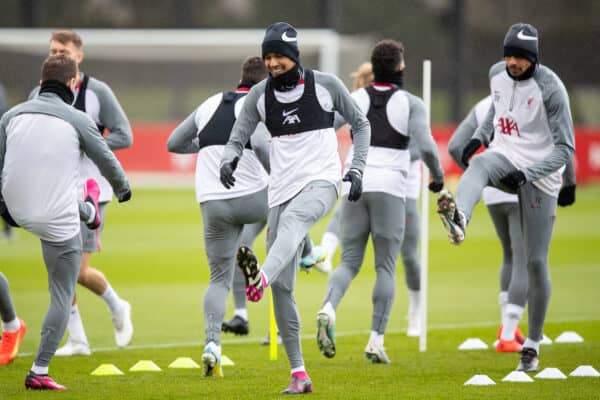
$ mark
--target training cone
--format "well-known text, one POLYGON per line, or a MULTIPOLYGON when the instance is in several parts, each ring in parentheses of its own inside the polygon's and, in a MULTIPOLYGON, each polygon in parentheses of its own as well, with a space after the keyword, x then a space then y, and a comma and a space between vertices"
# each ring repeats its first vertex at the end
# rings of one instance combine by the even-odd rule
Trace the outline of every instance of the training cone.
POLYGON ((494 385, 496 384, 491 378, 486 375, 475 375, 472 377, 463 384, 466 385, 474 385, 479 386, 494 385))
POLYGON ((125 374, 114 365, 112 364, 102 364, 96 368, 90 375, 99 376, 123 375, 125 374))
POLYGON ((600 377, 600 373, 596 369, 589 365, 581 365, 583 366, 579 366, 573 371, 569 374, 570 376, 579 377, 600 377))
POLYGON ((222 355, 221 358, 221 365, 224 366, 234 366, 235 364, 230 358, 225 355, 222 355))
POLYGON ((460 350, 472 350, 487 349, 488 345, 484 343, 481 339, 477 338, 470 338, 466 340, 457 348, 460 350))
POLYGON ((553 342, 549 337, 544 334, 542 340, 540 342, 541 345, 551 345, 553 342))
POLYGON ((556 338, 555 341, 557 343, 582 343, 584 340, 580 335, 573 331, 565 331, 556 338))
POLYGON ((136 372, 156 372, 161 371, 161 368, 156 365, 153 361, 149 360, 140 360, 134 365, 129 369, 129 371, 136 372))
POLYGON ((193 369, 200 368, 200 367, 192 358, 186 357, 180 357, 175 360, 168 366, 169 368, 184 369, 193 369))
POLYGON ((567 379, 567 376, 561 371, 557 368, 545 368, 545 369, 536 375, 535 376, 536 378, 545 379, 567 379))
POLYGON ((502 379, 502 381, 507 382, 534 382, 534 380, 528 375, 525 372, 521 371, 512 371, 512 372, 502 379))

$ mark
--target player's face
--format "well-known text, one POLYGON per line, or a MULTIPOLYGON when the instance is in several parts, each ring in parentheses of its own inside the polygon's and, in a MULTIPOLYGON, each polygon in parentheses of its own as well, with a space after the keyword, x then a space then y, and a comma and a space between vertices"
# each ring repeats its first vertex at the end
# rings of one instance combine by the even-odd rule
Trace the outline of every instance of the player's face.
POLYGON ((295 64, 295 62, 289 58, 283 55, 275 53, 267 53, 264 58, 264 62, 267 69, 272 77, 276 77, 281 75, 293 68, 295 64))
POLYGON ((64 55, 71 59, 75 61, 78 66, 83 58, 83 54, 82 50, 78 48, 71 42, 64 43, 64 44, 57 41, 51 41, 49 51, 49 55, 64 55))
POLYGON ((509 57, 504 57, 506 64, 511 76, 515 77, 519 77, 524 73, 531 67, 532 63, 527 59, 518 57, 511 56, 509 57))

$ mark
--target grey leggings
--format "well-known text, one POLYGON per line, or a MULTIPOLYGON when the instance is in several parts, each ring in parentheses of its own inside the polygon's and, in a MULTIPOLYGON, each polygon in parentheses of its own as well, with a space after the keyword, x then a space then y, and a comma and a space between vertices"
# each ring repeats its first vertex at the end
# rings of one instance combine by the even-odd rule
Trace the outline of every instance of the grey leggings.
POLYGON ((49 242, 41 239, 42 251, 44 260, 48 275, 48 284, 50 295, 50 305, 42 325, 40 346, 35 361, 36 365, 42 367, 48 366, 64 334, 69 317, 69 313, 76 286, 82 254, 81 236, 78 234, 73 238, 63 242, 49 242))
POLYGON ((527 293, 528 283, 526 254, 521 226, 520 215, 520 210, 518 202, 508 202, 489 205, 487 206, 489 214, 494 224, 497 235, 501 242, 503 253, 502 265, 500 273, 500 290, 509 292, 509 303, 525 307, 527 299, 527 293))
POLYGON ((342 257, 341 263, 330 277, 323 305, 330 301, 335 310, 336 309, 354 277, 357 275, 363 263, 364 255, 369 235, 372 239, 375 253, 374 265, 376 272, 376 279, 372 294, 373 312, 371 330, 383 335, 388 322, 395 295, 395 273, 397 256, 403 241, 405 221, 404 209, 405 203, 404 199, 383 192, 367 192, 356 202, 349 202, 345 196, 342 201, 341 229, 342 257))
MULTIPOLYGON (((557 203, 556 198, 543 192, 529 181, 518 190, 521 226, 523 234, 523 242, 526 253, 528 281, 529 327, 528 337, 535 341, 540 341, 543 336, 542 332, 551 290, 548 262, 548 254, 556 212, 557 203)), ((457 192, 457 208, 463 211, 468 221, 484 187, 490 185, 504 190, 499 180, 504 176, 515 169, 506 157, 494 152, 486 151, 472 158, 470 165, 459 181, 457 192)), ((523 275, 514 270, 510 280, 516 280, 523 275)), ((509 303, 519 304, 519 298, 512 298, 509 290, 509 303)))
POLYGON ((245 225, 263 221, 268 213, 266 189, 256 193, 232 199, 207 201, 200 204, 203 219, 205 248, 210 269, 210 281, 203 297, 206 343, 213 341, 218 344, 220 343, 221 326, 223 321, 226 308, 226 300, 232 284, 235 265, 235 256, 240 243, 241 234, 245 225))
POLYGON ((315 181, 310 183, 293 198, 282 204, 271 208, 269 212, 267 241, 268 251, 262 270, 268 277, 272 292, 276 319, 279 331, 292 369, 304 365, 300 341, 300 318, 294 296, 297 268, 302 251, 302 244, 311 227, 331 210, 335 203, 337 196, 336 186, 331 183, 323 181, 315 181))
POLYGON ((7 323, 12 321, 16 318, 16 314, 15 310, 10 293, 8 281, 4 275, 0 271, 0 317, 3 322, 7 323))

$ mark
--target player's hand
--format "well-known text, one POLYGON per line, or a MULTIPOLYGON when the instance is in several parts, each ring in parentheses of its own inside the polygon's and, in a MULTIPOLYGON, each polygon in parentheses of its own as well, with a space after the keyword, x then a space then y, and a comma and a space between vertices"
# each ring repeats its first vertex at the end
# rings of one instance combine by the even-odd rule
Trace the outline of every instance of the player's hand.
POLYGON ((348 201, 357 201, 361 197, 362 191, 362 172, 357 169, 351 168, 344 176, 342 179, 344 181, 351 182, 350 190, 348 196, 348 201))
POLYGON ((562 207, 568 206, 574 204, 576 199, 576 185, 569 185, 561 188, 558 197, 558 205, 562 207))
POLYGON ((232 188, 235 183, 235 178, 233 175, 233 173, 237 167, 238 162, 240 157, 236 157, 230 162, 226 162, 221 165, 220 170, 220 180, 224 187, 228 189, 232 188))
POLYGON ((436 193, 440 192, 442 189, 444 185, 444 182, 437 182, 433 181, 429 183, 428 188, 431 192, 436 193))
POLYGON ((526 183, 526 179, 525 175, 522 171, 518 170, 514 170, 506 175, 499 181, 510 190, 515 191, 526 183))
POLYGON ((467 145, 463 150, 462 156, 461 157, 461 161, 465 167, 466 168, 469 164, 469 160, 474 153, 481 147, 482 143, 479 139, 471 139, 467 145))
POLYGON ((128 189, 127 191, 122 194, 118 196, 118 202, 121 203, 126 202, 130 200, 132 196, 132 192, 131 189, 128 189))

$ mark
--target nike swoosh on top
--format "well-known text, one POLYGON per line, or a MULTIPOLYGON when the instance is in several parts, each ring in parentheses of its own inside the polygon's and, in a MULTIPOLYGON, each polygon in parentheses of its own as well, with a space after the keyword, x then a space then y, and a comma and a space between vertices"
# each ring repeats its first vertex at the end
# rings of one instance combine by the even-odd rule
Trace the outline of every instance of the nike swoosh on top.
POLYGON ((285 117, 297 111, 299 109, 297 108, 287 111, 283 110, 285 111, 282 111, 283 118, 284 117, 285 117))
POLYGON ((529 36, 524 33, 522 29, 521 31, 518 32, 517 37, 518 39, 522 40, 537 41, 538 39, 537 37, 533 36, 529 36))
POLYGON ((282 40, 286 42, 292 42, 297 41, 297 38, 295 37, 291 37, 287 36, 287 32, 284 32, 281 37, 282 40))

